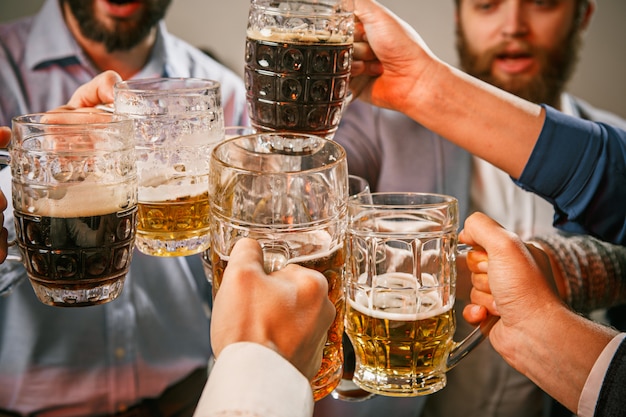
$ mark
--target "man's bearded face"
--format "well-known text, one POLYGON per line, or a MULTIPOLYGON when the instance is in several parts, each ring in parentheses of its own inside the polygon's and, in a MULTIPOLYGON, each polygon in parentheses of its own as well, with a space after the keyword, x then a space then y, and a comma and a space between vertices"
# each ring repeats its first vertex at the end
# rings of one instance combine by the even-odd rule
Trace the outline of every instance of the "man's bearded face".
POLYGON ((472 51, 460 22, 456 29, 457 45, 461 68, 467 73, 493 85, 525 99, 537 103, 544 103, 554 106, 558 105, 560 96, 574 71, 578 59, 581 42, 581 33, 578 29, 578 25, 573 25, 572 29, 563 41, 548 48, 535 46, 521 39, 515 39, 516 44, 520 47, 517 53, 533 57, 538 63, 540 67, 540 72, 533 75, 527 74, 509 74, 503 77, 492 72, 494 60, 505 57, 507 41, 502 42, 494 47, 487 50, 483 53, 472 51))
MULTIPOLYGON (((140 43, 149 34, 151 30, 165 15, 172 0, 143 0, 141 14, 137 17, 124 19, 111 17, 112 23, 103 21, 104 17, 97 15, 94 1, 86 0, 65 0, 69 6, 72 13, 78 22, 82 35, 87 38, 104 44, 108 52, 129 50, 140 43)), ((120 5, 132 3, 138 0, 108 0, 111 4, 120 5)))

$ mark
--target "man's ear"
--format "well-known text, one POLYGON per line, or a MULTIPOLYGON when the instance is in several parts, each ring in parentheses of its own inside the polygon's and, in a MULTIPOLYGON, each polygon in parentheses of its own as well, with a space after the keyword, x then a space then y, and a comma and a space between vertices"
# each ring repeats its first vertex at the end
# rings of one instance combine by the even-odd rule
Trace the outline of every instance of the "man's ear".
POLYGON ((590 23, 592 16, 596 9, 596 4, 595 0, 589 0, 585 9, 581 13, 579 27, 580 30, 586 30, 590 23))

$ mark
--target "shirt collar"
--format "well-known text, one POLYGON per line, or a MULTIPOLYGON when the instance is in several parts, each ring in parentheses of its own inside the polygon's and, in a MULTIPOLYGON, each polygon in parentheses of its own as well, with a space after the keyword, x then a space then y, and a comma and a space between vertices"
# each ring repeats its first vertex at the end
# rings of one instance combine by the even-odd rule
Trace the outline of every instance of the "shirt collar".
MULTIPOLYGON (((94 76, 99 72, 84 53, 69 30, 65 22, 59 0, 46 0, 41 9, 34 17, 31 31, 26 42, 25 61, 28 68, 34 69, 55 63, 78 63, 92 71, 94 76)), ((143 78, 169 76, 177 76, 181 77, 188 76, 188 60, 182 59, 173 60, 166 66, 169 51, 173 51, 173 37, 166 31, 165 24, 162 20, 158 26, 157 40, 147 63, 133 78, 143 78)))
POLYGON ((566 93, 562 93, 560 99, 560 109, 562 113, 572 116, 580 118, 581 116, 580 112, 573 100, 572 96, 566 93))
POLYGON ((80 62, 93 68, 85 58, 79 46, 74 39, 65 23, 59 0, 46 0, 39 13, 34 16, 33 21, 32 29, 26 41, 25 62, 29 69, 35 69, 56 62, 69 60, 68 61, 80 62))
POLYGON ((160 25, 160 38, 162 42, 162 54, 160 54, 164 62, 164 71, 167 77, 192 77, 191 70, 195 67, 197 63, 193 62, 190 55, 182 52, 188 49, 181 44, 181 40, 169 34, 163 21, 160 25))

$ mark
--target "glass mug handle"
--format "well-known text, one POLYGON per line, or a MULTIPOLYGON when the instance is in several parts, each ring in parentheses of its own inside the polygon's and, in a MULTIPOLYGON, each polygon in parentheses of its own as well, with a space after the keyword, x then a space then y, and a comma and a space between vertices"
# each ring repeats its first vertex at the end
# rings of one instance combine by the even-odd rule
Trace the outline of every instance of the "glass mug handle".
MULTIPOLYGON (((451 369, 454 367, 469 353, 483 341, 487 338, 492 327, 496 324, 500 317, 497 316, 490 315, 466 337, 462 341, 455 343, 447 358, 446 365, 446 371, 451 369)), ((462 254, 467 252, 473 248, 470 245, 460 244, 457 247, 457 254, 462 254)))
POLYGON ((257 239, 262 248, 264 265, 264 269, 267 274, 282 269, 289 262, 290 256, 289 243, 281 240, 263 239, 257 239))

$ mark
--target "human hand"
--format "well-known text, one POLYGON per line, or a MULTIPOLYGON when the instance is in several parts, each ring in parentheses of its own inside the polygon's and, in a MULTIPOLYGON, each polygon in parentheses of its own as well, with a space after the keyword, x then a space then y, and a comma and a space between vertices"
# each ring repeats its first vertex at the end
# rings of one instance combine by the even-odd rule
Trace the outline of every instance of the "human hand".
POLYGON ((420 87, 421 74, 428 73, 434 63, 440 62, 429 49, 416 31, 386 8, 373 0, 355 0, 355 14, 356 18, 354 52, 350 88, 355 96, 376 105, 401 111, 404 109, 403 99, 410 101, 419 96, 409 92, 420 87))
POLYGON ((0 148, 5 148, 8 146, 11 136, 11 129, 7 126, 0 126, 0 148))
POLYGON ((7 208, 7 201, 5 196, 0 189, 0 263, 4 262, 6 258, 8 249, 8 232, 6 228, 2 227, 4 223, 4 212, 7 208))
MULTIPOLYGON (((8 232, 6 228, 2 227, 4 223, 4 212, 7 208, 7 201, 5 196, 2 192, 0 189, 0 264, 6 259, 8 246, 7 245, 8 236, 8 232)), ((5 148, 7 147, 11 137, 11 131, 9 127, 4 126, 0 126, 0 148, 5 148)))
POLYGON ((70 110, 90 110, 97 105, 112 103, 114 99, 113 85, 122 80, 121 76, 113 71, 109 70, 101 73, 96 76, 90 81, 80 86, 74 93, 65 105, 55 109, 55 111, 70 110))
POLYGON ((291 264, 270 274, 265 273, 263 265, 263 254, 259 244, 251 239, 241 239, 234 246, 213 306, 211 324, 211 340, 214 353, 218 358, 221 351, 229 344, 246 341, 258 343, 276 351, 288 360, 309 379, 315 376, 320 366, 326 334, 336 314, 335 308, 328 297, 328 285, 324 276, 317 271, 291 264))
POLYGON ((465 221, 465 227, 459 235, 459 241, 475 247, 467 256, 468 267, 472 273, 471 304, 465 307, 463 314, 465 319, 470 323, 477 324, 486 318, 487 314, 498 315, 502 318, 493 328, 490 335, 492 345, 499 351, 512 348, 516 337, 524 337, 525 332, 539 325, 551 309, 560 309, 564 307, 556 292, 550 275, 546 276, 551 269, 546 255, 535 246, 525 244, 517 235, 504 229, 492 219, 481 213, 474 213, 465 221))

